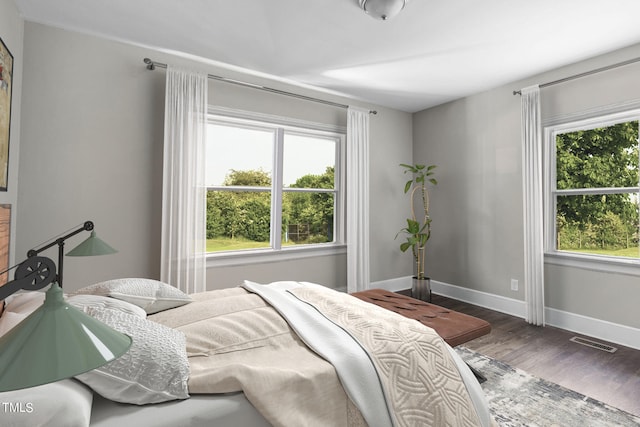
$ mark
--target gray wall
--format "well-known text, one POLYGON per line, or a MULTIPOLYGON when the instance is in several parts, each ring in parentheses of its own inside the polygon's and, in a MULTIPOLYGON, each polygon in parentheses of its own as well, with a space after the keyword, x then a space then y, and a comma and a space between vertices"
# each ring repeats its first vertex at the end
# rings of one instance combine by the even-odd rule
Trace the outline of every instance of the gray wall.
MULTIPOLYGON (((524 300, 523 269, 522 157, 520 127, 520 96, 512 96, 512 91, 537 83, 543 83, 640 56, 640 45, 626 49, 430 109, 414 115, 414 161, 437 163, 439 184, 432 194, 433 236, 429 246, 427 263, 430 275, 438 281, 503 297, 524 300), (520 281, 520 289, 516 292, 509 290, 512 277, 520 281)), ((551 308, 636 328, 640 327, 637 305, 640 295, 637 276, 614 274, 548 264, 545 268, 545 303, 551 308)), ((545 121, 565 115, 585 112, 599 107, 640 99, 640 63, 542 89, 542 114, 545 121)))
POLYGON ((378 117, 372 118, 370 130, 372 137, 370 181, 371 180, 370 202, 371 206, 370 264, 371 280, 375 282, 413 275, 413 264, 411 255, 400 251, 401 236, 396 240, 396 235, 400 229, 406 226, 406 218, 409 212, 407 196, 402 192, 407 178, 398 164, 412 162, 412 145, 406 146, 403 141, 413 140, 411 116, 397 111, 381 110, 378 117), (384 117, 389 120, 379 120, 384 117))
MULTIPOLYGON (((11 0, 0 0, 0 35, 16 57, 11 138, 9 192, 0 193, 0 202, 13 204, 12 258, 20 262, 27 250, 89 218, 95 221, 98 233, 121 252, 105 257, 65 260, 65 289, 70 291, 100 280, 129 276, 159 277, 164 71, 147 72, 141 61, 143 57, 264 84, 265 79, 186 60, 160 52, 32 23, 24 23, 11 0)), ((523 300, 522 195, 520 132, 520 99, 510 91, 535 83, 546 82, 640 55, 637 46, 414 114, 361 104, 380 111, 371 121, 371 281, 384 281, 411 276, 411 257, 400 253, 395 235, 404 224, 407 208, 402 189, 405 178, 397 164, 414 161, 438 164, 439 185, 432 191, 433 236, 428 246, 428 272, 434 280, 510 299, 523 300), (521 281, 518 293, 508 290, 512 277, 521 281)), ((546 265, 546 303, 550 307, 638 328, 640 324, 635 303, 640 297, 637 277, 546 265)), ((543 114, 547 118, 640 98, 640 85, 636 84, 640 64, 631 66, 543 90, 543 114)), ((335 287, 344 287, 346 264, 344 255, 212 269, 208 276, 208 288, 236 285, 244 278, 261 281, 287 279, 316 281, 335 287)), ((344 111, 219 83, 210 83, 211 104, 340 125, 346 124, 344 111)), ((345 103, 349 100, 274 81, 265 81, 271 86, 345 103)), ((77 236, 68 245, 81 241, 77 236)))
MULTIPOLYGON (((24 26, 24 82, 17 232, 17 253, 21 254, 44 241, 88 219, 95 220, 98 235, 120 251, 115 255, 87 258, 65 258, 64 286, 67 292, 104 279, 130 276, 155 278, 159 277, 164 88, 164 70, 147 71, 141 61, 144 57, 193 69, 245 80, 348 104, 349 100, 286 84, 186 60, 160 52, 28 22, 24 26)), ((372 222, 372 281, 408 275, 410 260, 398 256, 394 237, 403 220, 403 214, 395 209, 404 177, 397 173, 396 164, 412 160, 411 114, 354 102, 358 105, 379 110, 379 115, 371 117, 372 222)), ((208 273, 208 288, 234 286, 244 279, 263 281, 280 279, 309 280, 335 287, 345 287, 346 266, 345 255, 212 269, 208 273)), ((285 116, 329 124, 346 125, 346 114, 344 110, 217 82, 210 82, 210 104, 285 116)), ((71 248, 82 240, 75 236, 68 244, 71 248)))
POLYGON ((11 53, 14 59, 13 70, 12 103, 9 149, 9 172, 7 184, 7 191, 0 192, 0 204, 7 204, 12 205, 10 243, 10 254, 9 265, 22 261, 23 257, 16 259, 15 253, 18 183, 20 136, 22 85, 23 55, 23 36, 24 24, 12 0, 0 0, 0 37, 11 53))

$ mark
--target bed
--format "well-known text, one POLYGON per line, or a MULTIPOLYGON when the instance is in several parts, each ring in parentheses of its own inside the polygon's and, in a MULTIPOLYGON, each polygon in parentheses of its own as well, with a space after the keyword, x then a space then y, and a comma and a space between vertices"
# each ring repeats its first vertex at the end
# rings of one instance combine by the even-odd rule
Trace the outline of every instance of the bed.
MULTIPOLYGON (((134 344, 127 354, 98 369, 61 382, 0 394, 0 414, 3 426, 50 425, 107 427, 127 425, 146 426, 371 426, 493 426, 481 387, 465 363, 433 330, 413 320, 323 286, 301 282, 280 282, 264 285, 247 281, 238 287, 187 295, 160 281, 134 278, 113 280, 92 285, 66 297, 69 303, 132 337, 134 344)), ((0 320, 0 336, 41 304, 41 293, 33 292, 10 297, 0 320)))

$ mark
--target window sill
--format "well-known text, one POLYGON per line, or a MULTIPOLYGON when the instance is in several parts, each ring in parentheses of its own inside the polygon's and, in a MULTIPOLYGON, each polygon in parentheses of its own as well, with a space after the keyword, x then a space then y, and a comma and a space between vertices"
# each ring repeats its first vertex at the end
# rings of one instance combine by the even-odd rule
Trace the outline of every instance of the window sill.
POLYGON ((549 252, 544 255, 544 263, 554 265, 578 268, 588 270, 617 274, 622 274, 634 276, 640 276, 640 260, 636 259, 598 256, 583 254, 555 252, 549 252))
POLYGON ((293 247, 289 247, 278 250, 269 249, 249 250, 244 250, 222 253, 212 253, 207 255, 207 268, 238 266, 250 264, 258 264, 274 262, 279 262, 299 259, 346 254, 346 245, 342 244, 327 244, 325 245, 320 245, 293 247))

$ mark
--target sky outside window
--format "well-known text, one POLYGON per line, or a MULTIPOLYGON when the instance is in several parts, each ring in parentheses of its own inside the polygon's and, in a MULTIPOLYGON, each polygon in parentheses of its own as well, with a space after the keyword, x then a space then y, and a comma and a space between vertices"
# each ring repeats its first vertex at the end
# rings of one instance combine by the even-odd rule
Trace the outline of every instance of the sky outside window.
POLYGON ((286 187, 290 186, 295 183, 298 179, 306 175, 323 175, 326 171, 327 167, 335 167, 335 141, 331 140, 295 135, 285 135, 284 145, 283 176, 283 182, 286 187))
MULTIPOLYGON (((242 128, 210 124, 208 129, 206 176, 206 185, 215 186, 223 185, 224 179, 232 169, 240 171, 253 170, 263 170, 271 175, 273 164, 273 150, 274 132, 266 130, 242 128)), ((318 138, 288 134, 285 137, 283 181, 285 186, 289 186, 302 176, 310 174, 321 175, 325 173, 328 166, 335 166, 335 143, 334 139, 318 138)))

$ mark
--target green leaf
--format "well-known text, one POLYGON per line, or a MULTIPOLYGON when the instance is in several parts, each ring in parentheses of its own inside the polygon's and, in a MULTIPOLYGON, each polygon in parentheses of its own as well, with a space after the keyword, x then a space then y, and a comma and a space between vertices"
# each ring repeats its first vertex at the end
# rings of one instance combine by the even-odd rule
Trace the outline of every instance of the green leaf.
POLYGON ((404 191, 405 195, 409 190, 411 187, 413 183, 413 180, 408 180, 405 185, 404 191))
POLYGON ((408 223, 407 229, 410 234, 415 234, 419 233, 420 228, 420 224, 416 221, 411 219, 407 219, 407 225, 408 223))

